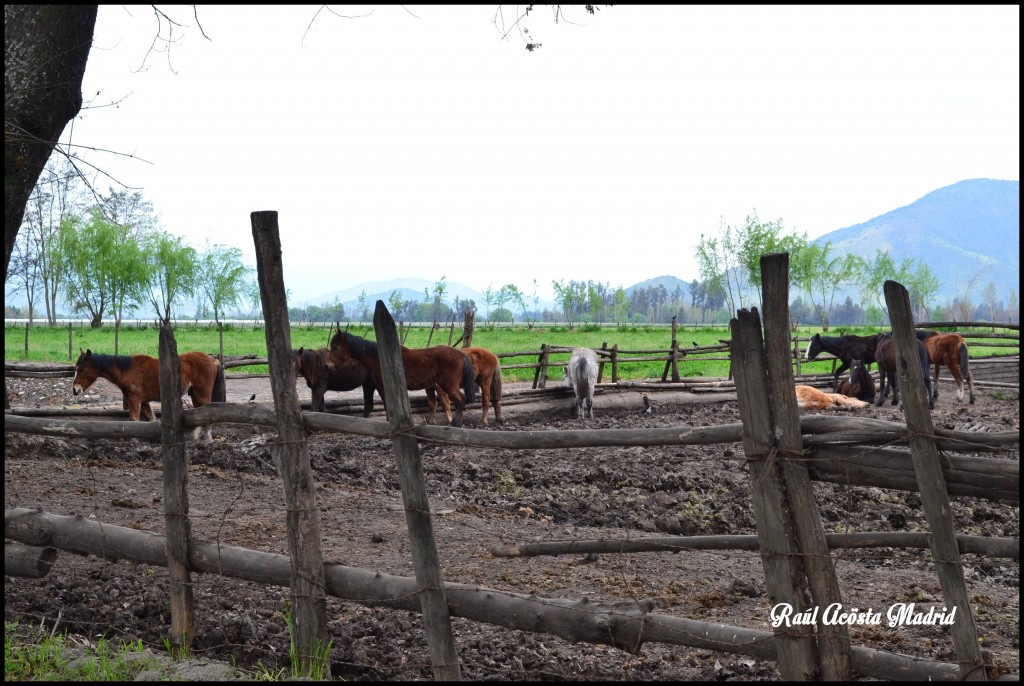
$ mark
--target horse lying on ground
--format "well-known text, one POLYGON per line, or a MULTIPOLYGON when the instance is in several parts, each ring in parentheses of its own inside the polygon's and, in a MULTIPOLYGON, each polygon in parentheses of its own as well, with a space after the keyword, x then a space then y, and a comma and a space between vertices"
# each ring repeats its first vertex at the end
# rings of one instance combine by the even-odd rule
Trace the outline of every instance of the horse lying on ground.
POLYGON ((962 403, 964 392, 964 379, 966 378, 969 390, 969 404, 975 404, 975 397, 973 383, 973 376, 970 370, 968 348, 962 336, 955 333, 940 333, 928 330, 919 330, 915 332, 918 339, 922 341, 928 353, 929 358, 934 367, 934 376, 932 388, 933 399, 937 399, 939 392, 939 375, 940 367, 946 365, 958 386, 957 397, 958 401, 962 403))
MULTIPOLYGON (((440 398, 447 417, 452 417, 449 398, 455 401, 455 417, 449 420, 452 426, 461 427, 465 403, 475 401, 475 382, 473 366, 468 356, 454 347, 444 345, 421 349, 412 349, 402 346, 401 350, 407 390, 426 390, 429 411, 428 420, 431 424, 436 413, 436 396, 435 389, 441 391, 440 398), (460 390, 460 386, 465 388, 465 396, 460 390)), ((338 327, 330 342, 329 363, 338 366, 353 358, 369 370, 385 407, 387 402, 384 390, 378 347, 375 342, 344 332, 338 327)))
MULTIPOLYGON (((149 422, 155 418, 149 402, 160 401, 159 362, 157 358, 141 354, 132 356, 95 354, 90 349, 80 351, 80 355, 75 364, 75 375, 72 385, 73 395, 85 392, 99 377, 109 381, 121 390, 131 421, 138 421, 142 418, 149 422)), ((179 355, 181 374, 182 394, 188 393, 194 407, 200 407, 211 402, 226 402, 226 386, 223 368, 217 359, 203 352, 191 351, 179 355)), ((203 433, 208 441, 212 439, 211 426, 196 427, 193 434, 196 439, 203 433)))
POLYGON ((572 386, 575 394, 577 418, 584 419, 584 404, 590 418, 593 419, 593 397, 598 375, 598 362, 597 355, 593 350, 586 348, 575 348, 572 352, 570 359, 563 371, 563 386, 572 386))
POLYGON ((814 387, 805 385, 795 385, 797 404, 800 409, 813 410, 836 409, 845 410, 867 408, 869 403, 838 393, 828 393, 814 387))
POLYGON ((872 375, 867 370, 862 360, 854 358, 851 363, 849 376, 840 379, 835 388, 835 392, 850 397, 869 402, 873 402, 875 397, 876 389, 872 375))
MULTIPOLYGON (((876 406, 881 406, 888 392, 887 385, 891 386, 893 393, 891 404, 895 406, 899 404, 899 390, 896 366, 896 360, 895 343, 890 333, 879 334, 879 339, 875 357, 878 365, 880 378, 876 406)), ((934 400, 930 375, 930 362, 927 350, 922 342, 915 338, 930 410, 934 408, 934 400)))
POLYGON ((878 334, 867 336, 845 335, 837 337, 822 336, 821 334, 815 334, 809 342, 805 352, 805 361, 812 361, 822 352, 827 352, 841 360, 841 365, 835 370, 833 383, 837 382, 842 372, 850 368, 853 359, 860 359, 866 367, 876 362, 875 353, 878 341, 878 334))
POLYGON ((307 387, 311 389, 311 409, 315 412, 325 412, 325 391, 349 391, 361 386, 363 390, 364 404, 363 418, 369 417, 373 408, 373 395, 376 388, 371 374, 366 368, 355 360, 351 359, 340 365, 328 364, 329 349, 323 348, 314 350, 302 348, 293 352, 296 374, 305 379, 307 387))

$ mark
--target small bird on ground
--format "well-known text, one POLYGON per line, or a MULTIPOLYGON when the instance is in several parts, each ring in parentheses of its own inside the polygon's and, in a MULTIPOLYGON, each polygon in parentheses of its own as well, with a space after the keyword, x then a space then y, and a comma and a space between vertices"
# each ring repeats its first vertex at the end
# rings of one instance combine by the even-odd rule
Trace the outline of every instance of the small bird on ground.
POLYGON ((648 397, 645 393, 642 398, 644 404, 644 408, 642 409, 640 414, 643 416, 651 415, 653 410, 648 397))
POLYGON ((694 346, 699 346, 699 344, 695 341, 693 341, 692 344, 694 346))
POLYGON ((248 402, 254 402, 256 397, 256 395, 254 392, 249 399, 248 402))

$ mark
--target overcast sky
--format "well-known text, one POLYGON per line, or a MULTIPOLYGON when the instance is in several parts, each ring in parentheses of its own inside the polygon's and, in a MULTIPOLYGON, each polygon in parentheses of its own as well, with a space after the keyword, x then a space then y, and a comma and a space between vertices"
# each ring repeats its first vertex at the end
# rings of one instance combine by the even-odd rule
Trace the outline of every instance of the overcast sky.
POLYGON ((699 276, 694 249, 702 234, 715 235, 721 222, 738 227, 751 212, 813 238, 909 204, 933 190, 970 178, 1019 178, 1019 6, 604 7, 591 17, 581 6, 566 7, 557 24, 550 7, 537 7, 520 26, 542 47, 529 52, 515 22, 518 6, 305 6, 197 7, 199 30, 191 8, 158 5, 178 23, 170 51, 156 38, 157 20, 151 7, 101 6, 82 90, 88 105, 63 140, 107 153, 82 151, 88 161, 152 201, 165 229, 200 248, 207 241, 239 246, 254 265, 250 212, 279 211, 286 285, 294 305, 317 304, 320 294, 401 276, 460 282, 482 291, 508 283, 551 300, 551 280, 592 280, 625 286, 667 273, 688 280, 699 276))

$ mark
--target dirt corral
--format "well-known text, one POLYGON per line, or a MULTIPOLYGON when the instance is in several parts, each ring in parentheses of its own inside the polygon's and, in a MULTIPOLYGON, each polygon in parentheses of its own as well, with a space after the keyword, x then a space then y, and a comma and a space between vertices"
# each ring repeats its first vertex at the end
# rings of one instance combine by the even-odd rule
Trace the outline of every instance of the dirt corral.
MULTIPOLYGON (((748 474, 740 445, 521 450, 468 448, 420 444, 445 580, 539 596, 613 601, 654 599, 659 613, 768 631, 769 606, 760 558, 756 552, 698 551, 620 555, 496 558, 488 551, 499 544, 664 536, 755 533, 748 474)), ((160 446, 133 442, 72 440, 5 433, 5 507, 32 507, 153 532, 164 531, 160 446)), ((780 678, 773 661, 649 642, 634 653, 453 618, 463 678, 494 680, 751 680, 780 678)), ((405 576, 414 575, 394 456, 388 441, 338 434, 313 434, 308 445, 316 478, 325 560, 405 576)), ((159 653, 170 628, 166 570, 124 561, 113 562, 61 553, 49 575, 39 580, 5 578, 5 618, 94 637, 142 640, 159 653)), ((287 551, 283 489, 273 469, 267 430, 234 425, 215 427, 213 444, 190 443, 189 502, 194 537, 284 555, 287 551)), ((283 612, 288 590, 209 575, 193 575, 199 632, 193 653, 243 666, 286 666, 289 643, 283 612)), ((367 606, 328 597, 332 674, 351 680, 430 680, 429 654, 418 614, 367 606)), ((896 603, 943 606, 940 585, 927 550, 862 549, 833 551, 845 605, 882 612, 896 603)), ((597 395, 594 420, 575 420, 571 397, 539 413, 508 407, 500 430, 708 426, 740 421, 735 401, 676 403, 651 395, 654 413, 642 417, 636 405, 597 395)), ((965 554, 965 574, 979 636, 992 661, 1017 673, 1019 662, 1019 561, 965 554)), ((927 529, 917 493, 814 482, 817 503, 828 531, 923 531, 927 529)), ((1000 431, 1019 430, 1019 392, 979 388, 977 404, 958 403, 946 382, 932 417, 937 428, 1000 431)), ((925 658, 955 662, 948 626, 851 626, 853 643, 925 658)), ((957 533, 1019 538, 1019 507, 980 499, 952 498, 957 533)), ((7 379, 17 407, 71 404, 69 380, 7 379)), ((271 402, 269 379, 228 380, 229 402, 271 402)), ((118 389, 100 380, 86 403, 120 405, 118 389)), ((902 411, 887 405, 857 412, 861 415, 903 422, 902 411)), ((479 410, 467 410, 466 427, 480 429, 479 410)))

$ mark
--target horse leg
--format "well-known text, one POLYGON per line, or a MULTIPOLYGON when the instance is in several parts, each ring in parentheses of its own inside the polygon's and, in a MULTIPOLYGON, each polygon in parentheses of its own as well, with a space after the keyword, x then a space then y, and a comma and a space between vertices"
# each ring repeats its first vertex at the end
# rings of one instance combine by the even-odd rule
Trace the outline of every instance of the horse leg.
POLYGON ((325 384, 318 384, 312 389, 311 398, 311 408, 313 412, 325 412, 325 393, 326 391, 325 384))
POLYGON ((481 383, 479 385, 481 395, 482 413, 482 422, 484 426, 488 426, 487 414, 490 402, 490 387, 491 385, 490 380, 486 380, 481 379, 481 383))
MULTIPOLYGON (((936 363, 934 366, 933 385, 932 390, 932 400, 937 400, 939 393, 939 384, 940 364, 936 363)), ((950 371, 954 378, 957 382, 959 387, 958 373, 953 371, 953 367, 950 367, 950 371)), ((962 398, 962 388, 961 391, 958 395, 958 399, 962 398)))
POLYGON ((372 412, 373 402, 374 386, 368 382, 364 382, 363 386, 364 406, 363 417, 368 418, 372 412))
POLYGON ((899 405, 899 382, 895 371, 891 372, 890 385, 892 390, 893 396, 891 403, 894 407, 899 405))

